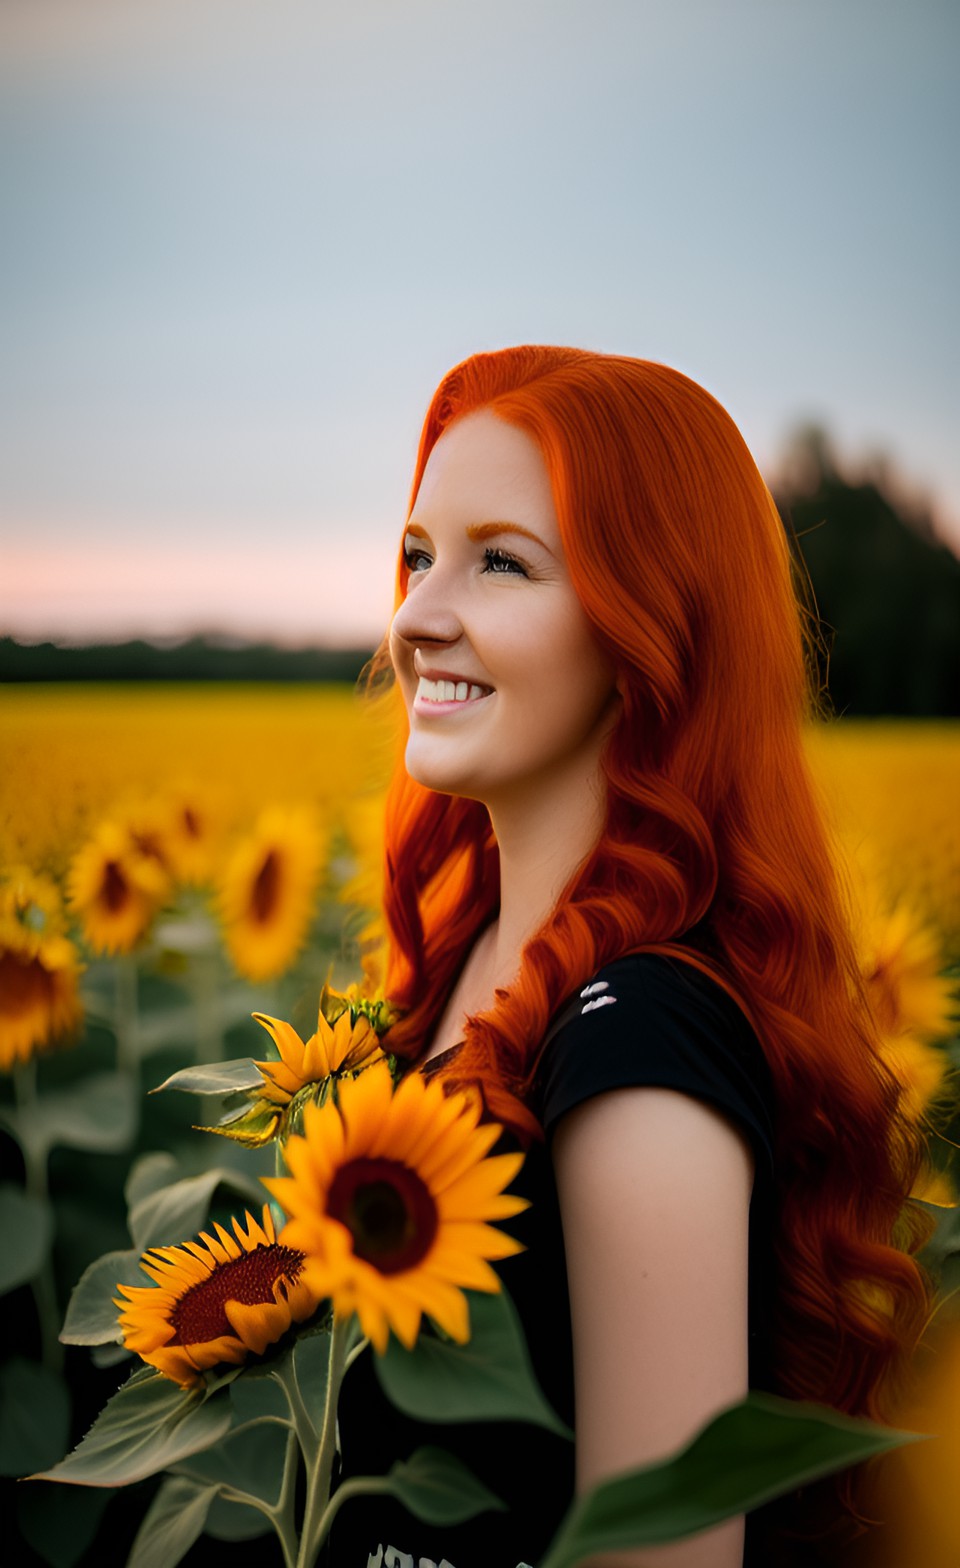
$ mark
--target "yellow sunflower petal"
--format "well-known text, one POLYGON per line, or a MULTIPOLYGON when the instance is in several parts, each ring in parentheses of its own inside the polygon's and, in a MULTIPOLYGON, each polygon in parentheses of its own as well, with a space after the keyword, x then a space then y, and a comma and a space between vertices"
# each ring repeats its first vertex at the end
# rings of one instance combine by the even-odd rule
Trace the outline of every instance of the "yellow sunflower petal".
POLYGON ((512 1174, 503 1179, 504 1186, 522 1165, 522 1155, 486 1156, 499 1139, 501 1129, 492 1123, 465 1132, 460 1147, 435 1147, 425 1154, 421 1167, 433 1188, 440 1190, 455 1183, 463 1173, 479 1167, 482 1160, 491 1165, 495 1171, 505 1170, 505 1166, 493 1165, 494 1160, 514 1161, 512 1174))
POLYGON ((281 1337, 291 1325, 292 1317, 286 1301, 249 1305, 228 1299, 224 1306, 225 1315, 235 1331, 240 1342, 255 1354, 261 1355, 266 1347, 281 1337))
POLYGON ((385 1348, 391 1329, 404 1344, 413 1345, 424 1311, 453 1338, 464 1340, 470 1329, 464 1289, 498 1290, 500 1280, 489 1262, 522 1251, 520 1242, 486 1222, 520 1213, 527 1201, 502 1190, 519 1170, 521 1155, 488 1155, 502 1129, 478 1123, 480 1104, 413 1073, 395 1091, 389 1073, 376 1068, 339 1082, 338 1099, 305 1106, 302 1136, 290 1136, 284 1149, 290 1176, 263 1180, 289 1216, 279 1241, 305 1254, 303 1276, 314 1288, 328 1291, 338 1318, 357 1312, 365 1332, 379 1351, 385 1348))
POLYGON ((499 1277, 489 1263, 477 1255, 465 1252, 453 1242, 434 1249, 430 1259, 430 1271, 465 1289, 472 1289, 490 1293, 499 1291, 501 1283, 499 1277))
POLYGON ((235 1238, 217 1223, 215 1237, 203 1232, 200 1240, 175 1248, 156 1249, 141 1260, 141 1266, 162 1288, 118 1286, 119 1323, 126 1346, 186 1387, 194 1375, 220 1363, 239 1364, 251 1352, 259 1354, 293 1324, 311 1315, 321 1299, 306 1278, 305 1253, 276 1241, 270 1208, 265 1204, 262 1226, 246 1211, 246 1227, 234 1219, 235 1238))
POLYGON ((424 1275, 416 1280, 416 1298, 422 1309, 432 1320, 458 1343, 465 1343, 469 1337, 469 1315, 467 1302, 462 1290, 447 1281, 424 1275))

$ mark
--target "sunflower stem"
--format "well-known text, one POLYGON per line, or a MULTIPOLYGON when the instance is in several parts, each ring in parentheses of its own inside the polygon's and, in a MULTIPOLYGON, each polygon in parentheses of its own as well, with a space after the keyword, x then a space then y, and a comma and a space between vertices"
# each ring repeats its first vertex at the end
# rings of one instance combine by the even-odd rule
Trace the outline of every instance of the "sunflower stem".
MULTIPOLYGON (((46 1145, 41 1145, 31 1131, 31 1122, 36 1112, 38 1098, 36 1060, 32 1057, 28 1062, 15 1064, 13 1073, 14 1091, 17 1107, 22 1116, 23 1136, 19 1139, 24 1165, 24 1184, 26 1193, 44 1202, 48 1200, 48 1170, 46 1145)), ((51 1371, 61 1373, 64 1363, 64 1349, 59 1339, 60 1318, 53 1264, 52 1248, 46 1254, 37 1273, 30 1282, 40 1328, 42 1364, 51 1371)))
POLYGON ((299 1465, 300 1446, 295 1431, 291 1430, 288 1435, 280 1495, 271 1516, 283 1553, 285 1568, 296 1568, 298 1545, 295 1514, 296 1488, 299 1465))
POLYGON ((190 966, 190 980, 197 1020, 196 1059, 199 1064, 213 1063, 223 1059, 223 1033, 219 997, 217 955, 213 950, 205 949, 193 955, 190 966))
POLYGON ((350 1370, 353 1364, 370 1344, 369 1338, 362 1336, 350 1351, 346 1358, 344 1366, 344 1373, 350 1370))
POLYGON ((386 1476, 352 1477, 340 1485, 329 1500, 320 1519, 317 1535, 319 1546, 326 1537, 337 1513, 345 1502, 356 1496, 382 1495, 389 1492, 386 1476))
POLYGON ((336 1422, 338 1398, 352 1333, 352 1318, 340 1319, 335 1316, 331 1333, 327 1383, 322 1431, 314 1464, 308 1470, 306 1501, 297 1568, 312 1568, 325 1535, 333 1464, 336 1444, 336 1422))
POLYGON ((258 1496, 228 1485, 221 1486, 219 1495, 226 1500, 251 1507, 268 1518, 279 1540, 284 1560, 284 1568, 296 1568, 298 1545, 294 1510, 299 1451, 297 1439, 293 1430, 288 1430, 281 1490, 276 1504, 272 1506, 258 1496))
POLYGON ((138 978, 136 961, 132 955, 120 954, 115 961, 115 1009, 114 1022, 117 1047, 117 1069, 133 1079, 135 1083, 139 1081, 138 1020, 138 978))
POLYGON ((302 1397, 291 1362, 288 1366, 288 1371, 279 1370, 271 1375, 283 1390, 288 1404, 295 1434, 306 1465, 310 1469, 319 1447, 317 1432, 302 1397))

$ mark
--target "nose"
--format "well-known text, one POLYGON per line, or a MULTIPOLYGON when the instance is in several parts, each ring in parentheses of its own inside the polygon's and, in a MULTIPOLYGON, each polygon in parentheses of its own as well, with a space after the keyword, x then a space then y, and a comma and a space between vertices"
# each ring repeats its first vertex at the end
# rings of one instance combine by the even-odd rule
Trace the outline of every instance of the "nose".
POLYGON ((410 648, 425 643, 451 644, 457 641, 463 633, 463 627, 449 588, 449 582, 445 588, 442 574, 434 566, 412 587, 408 584, 408 593, 395 613, 390 630, 390 641, 399 640, 410 648))

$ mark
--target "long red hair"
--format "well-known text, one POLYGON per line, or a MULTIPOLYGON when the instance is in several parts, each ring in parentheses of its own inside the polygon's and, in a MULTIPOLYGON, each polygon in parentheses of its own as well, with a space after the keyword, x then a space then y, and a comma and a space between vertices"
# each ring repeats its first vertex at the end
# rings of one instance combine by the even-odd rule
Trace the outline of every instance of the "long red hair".
MULTIPOLYGON (((615 664, 623 711, 603 754, 608 806, 600 841, 568 882, 549 918, 523 949, 519 976, 489 1010, 468 1019, 456 1078, 481 1083, 492 1113, 528 1136, 538 1131, 524 1102, 549 1020, 565 998, 604 964, 630 950, 665 947, 713 975, 749 1016, 770 1062, 778 1098, 779 1306, 775 1340, 780 1391, 882 1418, 893 1373, 917 1339, 929 1310, 928 1281, 912 1255, 920 1237, 904 1232, 903 1205, 924 1159, 921 1137, 900 1109, 900 1090, 878 1055, 876 1034, 859 976, 844 891, 804 752, 803 726, 818 706, 803 603, 783 524, 739 431, 718 402, 691 379, 661 364, 567 348, 527 346, 471 356, 442 379, 425 418, 412 487, 411 510, 432 448, 451 420, 484 407, 533 437, 546 463, 570 575, 597 639, 615 664)), ((432 792, 410 779, 399 757, 387 800, 384 908, 388 942, 387 992, 406 1014, 389 1036, 391 1050, 414 1058, 429 1038, 471 944, 499 908, 499 856, 484 805, 432 792)), ((401 554, 396 595, 406 594, 406 572, 401 554)), ((390 662, 384 644, 373 672, 390 662)))

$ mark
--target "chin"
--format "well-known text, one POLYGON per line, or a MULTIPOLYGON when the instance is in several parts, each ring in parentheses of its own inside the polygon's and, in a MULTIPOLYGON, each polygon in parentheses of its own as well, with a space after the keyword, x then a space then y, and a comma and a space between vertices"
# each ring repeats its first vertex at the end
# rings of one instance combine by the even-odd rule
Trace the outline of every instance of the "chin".
POLYGON ((484 797, 475 777, 463 771, 443 766, 436 762, 432 764, 424 758, 408 755, 405 760, 406 770, 410 778, 425 788, 437 793, 469 799, 479 800, 484 797))

